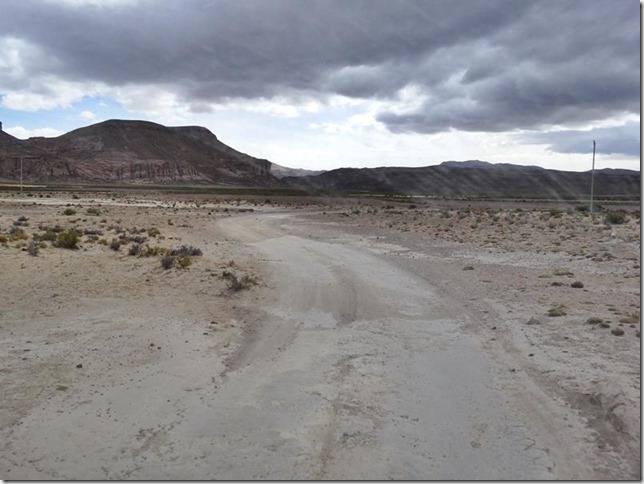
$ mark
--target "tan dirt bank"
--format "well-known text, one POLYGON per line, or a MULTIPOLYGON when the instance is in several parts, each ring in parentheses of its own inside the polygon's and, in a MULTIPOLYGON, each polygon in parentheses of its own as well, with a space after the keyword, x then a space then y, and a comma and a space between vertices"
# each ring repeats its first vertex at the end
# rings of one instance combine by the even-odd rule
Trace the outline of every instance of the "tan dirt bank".
POLYGON ((0 320, 1 360, 0 478, 15 479, 639 479, 639 317, 639 221, 585 233, 584 254, 571 255, 564 230, 592 222, 576 214, 556 215, 557 239, 539 230, 540 214, 526 213, 536 224, 513 222, 521 231, 509 230, 506 213, 496 213, 498 230, 487 233, 486 213, 477 221, 431 209, 386 211, 334 205, 303 209, 209 200, 136 203, 119 200, 49 200, 50 204, 0 203, 0 234, 21 226, 27 234, 45 232, 47 227, 83 227, 102 231, 102 235, 85 234, 76 251, 47 246, 31 257, 19 238, 0 247, 0 320), (148 246, 175 248, 186 244, 203 250, 184 267, 162 268, 158 256, 127 255, 138 234, 148 246), (224 272, 259 282, 247 290, 231 291, 224 272), (118 252, 101 243, 122 236, 118 252), (501 242, 489 241, 500 230, 509 231, 501 242), (610 327, 585 322, 595 316, 610 327), (62 215, 64 208, 74 208, 76 215, 62 215), (556 307, 566 314, 547 316, 556 307), (23 215, 26 225, 13 225, 23 215))

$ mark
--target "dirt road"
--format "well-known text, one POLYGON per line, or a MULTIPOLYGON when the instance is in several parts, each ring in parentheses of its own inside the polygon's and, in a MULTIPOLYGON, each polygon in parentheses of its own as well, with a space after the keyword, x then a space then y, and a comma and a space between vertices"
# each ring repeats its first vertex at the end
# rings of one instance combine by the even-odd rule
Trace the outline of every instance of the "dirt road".
MULTIPOLYGON (((226 435, 235 435, 236 445, 225 444, 218 454, 226 461, 247 456, 248 464, 224 474, 226 478, 319 479, 524 479, 573 478, 587 474, 589 464, 573 450, 580 444, 573 432, 569 440, 552 424, 556 416, 539 405, 540 394, 524 395, 531 405, 525 408, 530 415, 520 415, 509 406, 491 366, 477 339, 464 331, 461 324, 470 317, 458 302, 442 299, 427 282, 365 250, 342 243, 326 243, 295 235, 291 215, 266 215, 225 220, 226 232, 250 244, 266 256, 276 299, 268 303, 263 316, 256 322, 232 364, 218 397, 237 404, 226 411, 226 435)), ((205 435, 222 427, 219 421, 203 429, 205 435)))
MULTIPOLYGON (((274 479, 432 479, 580 479, 632 477, 637 470, 609 453, 598 458, 596 435, 579 412, 522 369, 526 358, 516 348, 490 327, 476 324, 491 315, 494 306, 485 302, 485 290, 467 286, 468 271, 445 272, 440 257, 427 253, 421 270, 420 259, 406 258, 411 267, 385 254, 404 249, 377 239, 349 234, 332 224, 314 223, 293 212, 279 209, 215 220, 199 219, 191 236, 209 254, 208 242, 217 233, 239 243, 236 254, 252 255, 261 266, 265 286, 240 299, 226 322, 222 313, 212 319, 229 330, 217 334, 208 321, 195 323, 208 315, 208 305, 192 310, 207 294, 207 289, 179 307, 149 287, 145 302, 120 303, 117 297, 90 300, 93 307, 65 316, 63 327, 51 333, 49 320, 29 330, 6 326, 4 339, 17 348, 2 355, 11 362, 15 351, 30 351, 48 358, 39 386, 56 385, 51 368, 63 367, 63 351, 93 355, 94 367, 79 368, 75 377, 32 407, 18 408, 30 395, 22 395, 3 423, 2 477, 9 479, 274 479)), ((175 287, 209 276, 196 268, 176 275, 175 287)), ((167 281, 168 274, 138 271, 150 280, 167 281)))

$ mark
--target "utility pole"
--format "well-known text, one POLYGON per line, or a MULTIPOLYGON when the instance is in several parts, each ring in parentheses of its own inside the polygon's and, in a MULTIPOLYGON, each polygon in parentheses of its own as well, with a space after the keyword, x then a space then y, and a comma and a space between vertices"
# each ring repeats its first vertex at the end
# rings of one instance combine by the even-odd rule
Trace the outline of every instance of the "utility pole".
POLYGON ((23 191, 23 156, 21 156, 20 161, 20 194, 22 197, 23 191))
POLYGON ((595 163, 595 159, 596 143, 593 139, 593 154, 592 161, 591 182, 591 186, 590 207, 590 213, 593 213, 593 208, 594 186, 594 177, 595 163))

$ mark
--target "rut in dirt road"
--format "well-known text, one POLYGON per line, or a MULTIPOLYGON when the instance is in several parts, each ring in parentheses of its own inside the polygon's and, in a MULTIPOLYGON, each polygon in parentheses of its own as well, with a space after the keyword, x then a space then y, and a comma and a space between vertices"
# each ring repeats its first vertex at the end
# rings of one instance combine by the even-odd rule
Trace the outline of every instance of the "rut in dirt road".
MULTIPOLYGON (((485 355, 474 338, 460 332, 458 322, 467 316, 445 301, 441 301, 427 283, 375 256, 345 245, 320 242, 287 234, 279 229, 280 215, 226 219, 226 231, 250 244, 267 260, 275 297, 258 320, 251 323, 248 336, 233 362, 217 398, 231 403, 225 410, 226 444, 221 444, 218 456, 249 456, 248 463, 219 476, 234 479, 556 479, 553 458, 523 423, 505 407, 503 396, 495 390, 485 355)), ((221 431, 220 421, 207 431, 221 431)))

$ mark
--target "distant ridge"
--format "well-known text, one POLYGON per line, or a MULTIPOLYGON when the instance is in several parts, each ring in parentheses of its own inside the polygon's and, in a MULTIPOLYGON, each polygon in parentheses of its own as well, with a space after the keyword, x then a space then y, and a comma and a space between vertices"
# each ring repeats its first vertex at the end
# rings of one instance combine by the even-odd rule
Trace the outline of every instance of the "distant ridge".
MULTIPOLYGON (((312 193, 337 193, 356 192, 461 197, 534 198, 588 198, 590 186, 590 172, 570 172, 504 163, 495 164, 480 160, 446 161, 439 165, 416 168, 394 167, 368 168, 344 168, 323 172, 315 172, 284 167, 240 152, 224 144, 207 128, 196 126, 169 127, 146 121, 124 120, 108 120, 52 138, 38 137, 20 140, 0 130, 0 180, 15 181, 20 180, 20 159, 24 162, 24 181, 47 183, 93 183, 201 184, 244 187, 288 187, 306 190, 312 193)), ((605 169, 595 171, 595 193, 597 197, 619 197, 640 198, 640 172, 620 169, 605 169)))
MULTIPOLYGON (((282 180, 294 187, 311 191, 336 192, 361 192, 458 197, 525 198, 588 198, 590 190, 591 172, 570 172, 545 169, 541 167, 506 164, 494 164, 477 160, 463 162, 449 161, 436 166, 415 168, 393 167, 369 168, 343 168, 329 171, 316 176, 287 177, 282 180)), ((595 196, 600 197, 619 197, 640 198, 640 171, 604 169, 595 171, 595 196)))

